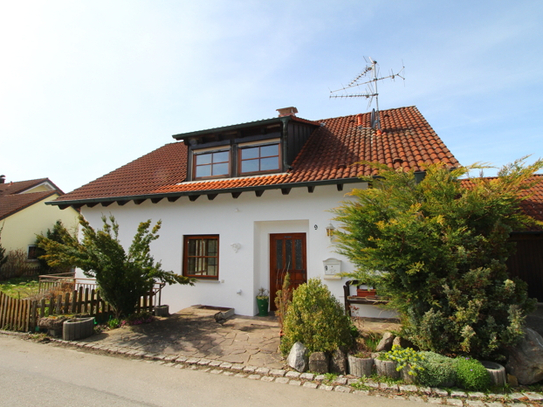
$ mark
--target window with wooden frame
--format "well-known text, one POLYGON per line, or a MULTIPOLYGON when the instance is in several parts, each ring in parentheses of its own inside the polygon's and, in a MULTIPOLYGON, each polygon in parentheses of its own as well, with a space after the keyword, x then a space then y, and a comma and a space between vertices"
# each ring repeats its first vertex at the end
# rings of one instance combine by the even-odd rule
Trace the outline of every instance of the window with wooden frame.
POLYGON ((192 235, 190 236, 184 236, 183 265, 183 276, 192 277, 200 279, 218 279, 219 267, 218 269, 219 259, 219 235, 192 235))
POLYGON ((280 168, 280 144, 276 142, 272 144, 256 145, 240 146, 239 155, 239 170, 240 174, 268 172, 278 171, 280 168))
POLYGON ((200 178, 213 177, 228 176, 230 173, 230 152, 226 149, 221 151, 214 151, 195 153, 193 158, 194 164, 193 166, 194 170, 194 178, 200 178))

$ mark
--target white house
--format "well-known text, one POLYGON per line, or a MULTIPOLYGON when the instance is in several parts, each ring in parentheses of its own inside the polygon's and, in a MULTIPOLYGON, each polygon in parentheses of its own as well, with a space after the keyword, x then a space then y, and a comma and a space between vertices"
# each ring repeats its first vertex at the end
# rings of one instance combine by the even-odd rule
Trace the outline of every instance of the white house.
POLYGON ((164 146, 54 201, 61 208, 78 208, 93 227, 101 227, 101 216, 111 214, 119 221, 122 244, 129 244, 139 222, 149 219, 162 221, 161 237, 152 244, 152 254, 166 269, 198 278, 195 286, 167 286, 163 292, 163 301, 174 311, 196 304, 234 308, 239 315, 255 315, 257 311, 255 296, 260 287, 271 290, 271 307, 275 292, 281 285, 285 273, 290 273, 293 284, 300 284, 311 278, 321 278, 342 302, 344 279, 334 276, 336 272, 354 270, 349 261, 335 252, 334 243, 328 235, 331 229, 338 227, 330 210, 346 199, 353 188, 367 188, 358 176, 375 174, 374 170, 360 161, 380 162, 391 167, 420 170, 420 164, 442 162, 451 167, 460 165, 415 106, 380 111, 380 129, 374 128, 370 113, 313 121, 298 118, 296 108, 279 109, 279 117, 252 122, 174 135, 175 142, 164 146))

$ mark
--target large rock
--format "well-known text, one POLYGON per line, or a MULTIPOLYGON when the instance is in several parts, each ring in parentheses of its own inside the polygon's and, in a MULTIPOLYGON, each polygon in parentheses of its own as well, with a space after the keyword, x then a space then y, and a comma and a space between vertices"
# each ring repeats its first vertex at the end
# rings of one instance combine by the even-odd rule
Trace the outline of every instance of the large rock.
POLYGON ((328 355, 324 352, 313 352, 309 357, 309 371, 320 374, 324 374, 329 372, 329 359, 328 355))
POLYGON ((391 350, 394 339, 394 335, 390 332, 385 332, 381 340, 377 346, 376 348, 376 352, 380 352, 387 351, 391 350))
POLYGON ((338 374, 342 375, 347 374, 348 369, 347 360, 347 356, 345 352, 338 348, 332 354, 330 359, 330 363, 329 367, 330 373, 338 374))
POLYGON ((526 327, 525 335, 518 345, 509 350, 509 359, 506 366, 507 372, 515 376, 520 384, 527 385, 543 380, 543 337, 535 331, 526 327))
POLYGON ((308 368, 309 362, 308 349, 300 342, 296 342, 291 349, 287 361, 288 365, 299 372, 305 372, 308 368))

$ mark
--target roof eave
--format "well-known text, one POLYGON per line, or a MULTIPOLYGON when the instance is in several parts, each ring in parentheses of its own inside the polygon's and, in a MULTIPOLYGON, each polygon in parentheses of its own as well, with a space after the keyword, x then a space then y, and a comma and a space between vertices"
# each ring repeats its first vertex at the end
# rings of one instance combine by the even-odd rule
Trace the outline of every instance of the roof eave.
POLYGON ((107 197, 77 200, 57 201, 46 202, 47 205, 54 205, 64 209, 71 206, 76 207, 81 207, 87 205, 107 204, 106 206, 115 202, 123 202, 123 205, 131 201, 135 201, 141 203, 146 200, 149 199, 157 202, 165 198, 172 200, 172 201, 184 196, 193 197, 198 197, 202 195, 235 194, 240 194, 246 192, 254 192, 272 190, 289 190, 293 188, 304 188, 302 187, 312 188, 317 186, 334 185, 338 185, 366 182, 357 177, 350 178, 327 180, 312 181, 258 186, 235 188, 216 189, 212 190, 186 191, 152 194, 147 194, 128 196, 107 197))

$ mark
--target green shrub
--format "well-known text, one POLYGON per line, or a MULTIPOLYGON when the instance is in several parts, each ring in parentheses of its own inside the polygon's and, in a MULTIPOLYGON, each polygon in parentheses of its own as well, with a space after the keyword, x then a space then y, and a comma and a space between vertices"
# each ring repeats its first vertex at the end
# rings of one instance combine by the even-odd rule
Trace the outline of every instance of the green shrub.
POLYGON ((455 363, 454 359, 432 352, 420 352, 423 359, 420 364, 423 369, 417 377, 417 382, 422 385, 431 387, 452 386, 456 380, 456 376, 455 363))
POLYGON ((409 368, 408 374, 411 376, 417 376, 423 369, 421 363, 423 359, 421 353, 416 351, 411 348, 402 348, 397 345, 393 345, 391 350, 383 354, 381 354, 379 358, 382 360, 387 360, 391 361, 396 362, 396 370, 400 371, 405 368, 409 368))
POLYGON ((351 331, 351 321, 345 314, 341 305, 319 279, 312 279, 301 285, 294 291, 292 302, 289 306, 285 316, 283 328, 284 334, 280 347, 283 354, 287 355, 294 343, 301 342, 308 348, 309 352, 332 352, 339 347, 350 348, 353 342, 351 331))
POLYGON ((467 390, 482 391, 488 388, 492 382, 489 374, 485 367, 477 360, 466 357, 460 357, 455 359, 457 378, 457 384, 461 387, 467 390))

